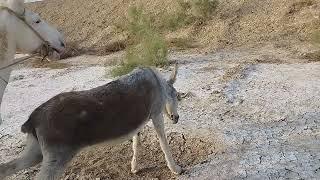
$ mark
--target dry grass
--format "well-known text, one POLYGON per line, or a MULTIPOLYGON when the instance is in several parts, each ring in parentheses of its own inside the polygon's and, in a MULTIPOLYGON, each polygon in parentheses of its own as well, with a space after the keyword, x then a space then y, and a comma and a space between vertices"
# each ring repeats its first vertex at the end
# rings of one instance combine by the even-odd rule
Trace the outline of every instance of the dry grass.
MULTIPOLYGON (((112 1, 98 0, 93 1, 79 0, 57 0, 53 1, 46 1, 35 3, 30 7, 51 23, 59 27, 66 36, 68 42, 78 42, 79 49, 84 49, 89 50, 92 54, 96 53, 100 55, 108 54, 114 51, 121 50, 131 44, 125 25, 129 7, 135 6, 144 5, 145 13, 151 18, 154 25, 165 36, 172 33, 177 35, 171 39, 178 39, 178 48, 182 47, 180 39, 182 33, 186 33, 184 36, 192 37, 192 43, 199 45, 197 48, 203 48, 207 51, 213 51, 217 49, 242 46, 255 47, 272 42, 280 43, 281 42, 288 44, 288 49, 293 44, 288 42, 296 41, 297 43, 310 40, 310 33, 319 28, 319 0, 271 0, 267 2, 258 0, 220 0, 218 5, 215 1, 203 0, 185 0, 181 1, 163 0, 156 0, 152 1, 146 0, 124 1, 116 0, 112 1), (183 29, 193 29, 193 31, 183 31, 183 29)), ((171 46, 175 46, 174 42, 171 46)))
MULTIPOLYGON (((307 59, 312 62, 316 62, 320 61, 320 50, 316 50, 316 51, 309 52, 303 55, 302 58, 307 59)), ((316 30, 318 31, 314 31, 311 35, 311 43, 318 49, 320 49, 320 31, 316 30)))

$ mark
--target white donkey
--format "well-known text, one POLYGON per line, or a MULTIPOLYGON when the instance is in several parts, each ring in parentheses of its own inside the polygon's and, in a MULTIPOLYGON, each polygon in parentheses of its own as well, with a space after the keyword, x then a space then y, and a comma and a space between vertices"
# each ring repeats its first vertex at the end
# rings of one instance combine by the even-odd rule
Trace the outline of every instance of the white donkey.
MULTIPOLYGON (((12 70, 10 64, 14 63, 14 57, 17 51, 26 54, 33 54, 39 52, 45 46, 51 46, 50 50, 54 51, 59 54, 63 52, 65 48, 65 45, 63 41, 63 36, 53 27, 49 25, 40 18, 39 15, 31 11, 25 9, 24 0, 0 0, 0 107, 1 105, 2 99, 4 92, 9 80, 10 74, 12 70)), ((2 121, 0 112, 0 125, 2 121)))

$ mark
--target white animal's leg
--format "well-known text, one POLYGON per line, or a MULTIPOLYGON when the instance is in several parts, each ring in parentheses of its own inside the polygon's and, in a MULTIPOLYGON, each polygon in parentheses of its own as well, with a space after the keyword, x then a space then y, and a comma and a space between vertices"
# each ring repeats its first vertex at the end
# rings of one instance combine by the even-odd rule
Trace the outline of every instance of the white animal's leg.
POLYGON ((27 143, 26 147, 19 158, 7 163, 0 165, 0 179, 4 179, 4 177, 11 175, 19 171, 33 166, 41 162, 42 158, 42 156, 40 146, 38 142, 35 137, 31 134, 27 134, 27 143))
MULTIPOLYGON (((3 97, 8 81, 9 83, 9 78, 12 70, 10 69, 12 68, 8 68, 8 69, 1 70, 0 73, 0 108, 2 103, 2 99, 3 97)), ((0 111, 0 124, 2 124, 2 120, 1 113, 0 111)))
POLYGON ((63 146, 57 147, 56 146, 50 147, 46 146, 44 143, 40 142, 42 151, 43 153, 43 160, 40 171, 36 176, 35 180, 59 180, 62 175, 63 174, 66 167, 67 163, 71 160, 75 153, 72 149, 66 146, 61 147, 63 146))
POLYGON ((140 141, 140 137, 138 132, 134 137, 133 135, 133 141, 132 145, 133 151, 133 155, 131 163, 131 172, 133 173, 137 173, 138 171, 138 166, 137 161, 139 156, 140 146, 141 146, 140 141))
POLYGON ((168 166, 171 171, 176 174, 180 174, 182 171, 180 166, 176 165, 176 164, 172 156, 169 145, 167 141, 167 140, 164 129, 164 123, 163 116, 161 113, 160 115, 153 119, 152 120, 155 129, 159 139, 161 148, 165 155, 165 158, 168 166))

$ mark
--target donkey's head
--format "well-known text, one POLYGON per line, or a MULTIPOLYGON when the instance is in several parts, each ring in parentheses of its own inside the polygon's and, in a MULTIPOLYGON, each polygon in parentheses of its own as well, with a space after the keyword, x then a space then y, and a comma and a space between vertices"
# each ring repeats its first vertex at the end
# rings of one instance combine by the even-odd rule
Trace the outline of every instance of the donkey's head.
POLYGON ((65 45, 63 41, 63 36, 57 30, 57 29, 51 26, 41 19, 39 15, 33 12, 26 9, 25 8, 24 0, 7 0, 7 7, 14 11, 16 15, 9 14, 6 19, 7 23, 8 34, 14 42, 17 50, 23 53, 32 53, 38 50, 44 44, 43 40, 47 41, 56 53, 61 54, 65 49, 65 45), (24 21, 32 27, 29 27, 19 19, 15 16, 18 15, 26 20, 24 21), (38 37, 34 31, 35 31, 44 39, 42 40, 38 37))
POLYGON ((178 122, 179 116, 178 111, 177 113, 178 103, 178 93, 174 87, 173 84, 175 83, 178 69, 177 64, 175 64, 174 70, 171 75, 169 80, 167 82, 167 86, 166 90, 167 92, 167 96, 165 108, 166 113, 169 119, 175 124, 178 122))

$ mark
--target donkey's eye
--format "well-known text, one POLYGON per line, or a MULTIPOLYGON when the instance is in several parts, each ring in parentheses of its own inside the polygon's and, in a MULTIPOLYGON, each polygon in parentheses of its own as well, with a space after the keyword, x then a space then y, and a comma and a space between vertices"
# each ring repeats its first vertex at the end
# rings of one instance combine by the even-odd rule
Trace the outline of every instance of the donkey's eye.
POLYGON ((35 23, 39 24, 41 21, 40 19, 35 22, 35 23))

